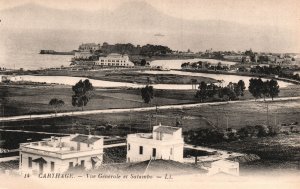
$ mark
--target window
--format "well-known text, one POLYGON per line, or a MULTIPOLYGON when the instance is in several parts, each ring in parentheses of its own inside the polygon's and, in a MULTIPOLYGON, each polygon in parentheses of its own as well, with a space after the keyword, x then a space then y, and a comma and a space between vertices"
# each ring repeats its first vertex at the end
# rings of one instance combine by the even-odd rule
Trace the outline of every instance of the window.
POLYGON ((139 149, 139 154, 142 155, 143 153, 143 146, 140 146, 139 149))
POLYGON ((32 157, 28 157, 28 167, 31 168, 32 168, 32 157))
POLYGON ((55 167, 55 163, 53 162, 51 162, 51 172, 53 172, 55 167))
POLYGON ((130 151, 130 144, 128 144, 128 151, 130 151))
POLYGON ((85 161, 83 160, 81 160, 81 167, 84 167, 85 163, 85 161))
POLYGON ((69 162, 69 168, 73 168, 73 162, 69 162))

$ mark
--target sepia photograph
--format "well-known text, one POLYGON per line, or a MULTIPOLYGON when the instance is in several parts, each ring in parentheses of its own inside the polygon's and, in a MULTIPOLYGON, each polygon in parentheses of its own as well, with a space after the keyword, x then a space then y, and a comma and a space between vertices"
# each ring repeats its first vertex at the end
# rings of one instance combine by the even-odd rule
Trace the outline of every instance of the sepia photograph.
POLYGON ((0 0, 0 189, 4 189, 103 188, 203 188, 211 189, 300 188, 300 1, 296 0, 84 0, 0 0))

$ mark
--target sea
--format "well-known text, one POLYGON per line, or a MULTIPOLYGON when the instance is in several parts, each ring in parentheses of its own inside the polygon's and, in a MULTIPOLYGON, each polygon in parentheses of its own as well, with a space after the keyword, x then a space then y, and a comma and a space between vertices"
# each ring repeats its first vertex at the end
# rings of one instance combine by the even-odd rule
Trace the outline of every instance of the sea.
MULTIPOLYGON (((156 44, 165 45, 170 47, 173 49, 181 49, 187 47, 188 40, 184 40, 180 46, 174 39, 178 39, 179 36, 172 35, 161 38, 154 37, 151 32, 147 33, 138 31, 134 32, 128 31, 128 32, 89 30, 66 30, 32 29, 34 30, 2 29, 0 28, 0 68, 15 69, 35 70, 35 69, 56 67, 65 66, 69 66, 72 56, 68 55, 43 55, 38 53, 43 49, 49 50, 64 51, 70 51, 78 49, 79 45, 82 43, 100 43, 107 42, 111 44, 118 43, 131 43, 135 45, 156 44)), ((154 60, 153 65, 165 65, 165 62, 155 62, 154 60)), ((173 60, 174 64, 182 61, 179 60, 173 60)), ((179 67, 177 63, 175 68, 179 67)), ((171 64, 170 68, 173 68, 171 64)), ((300 62, 300 57, 298 59, 300 62)))
POLYGON ((72 39, 70 35, 60 35, 58 31, 43 31, 39 30, 29 31, 10 31, 6 30, 4 31, 0 31, 1 35, 0 48, 0 67, 10 69, 18 69, 22 68, 26 70, 35 69, 55 67, 64 66, 68 66, 70 63, 71 55, 45 55, 39 54, 40 50, 45 49, 49 50, 64 51, 70 51, 78 48, 79 43, 72 39))
POLYGON ((18 69, 22 68, 26 70, 64 66, 70 65, 71 56, 63 55, 43 55, 39 54, 40 50, 44 49, 46 50, 69 51, 78 49, 79 45, 83 43, 99 43, 108 42, 109 44, 122 43, 131 43, 135 45, 156 44, 171 45, 172 49, 172 36, 163 39, 159 39, 152 34, 138 31, 133 32, 129 32, 89 30, 54 30, 44 29, 22 30, 2 29, 0 28, 0 68, 18 69))

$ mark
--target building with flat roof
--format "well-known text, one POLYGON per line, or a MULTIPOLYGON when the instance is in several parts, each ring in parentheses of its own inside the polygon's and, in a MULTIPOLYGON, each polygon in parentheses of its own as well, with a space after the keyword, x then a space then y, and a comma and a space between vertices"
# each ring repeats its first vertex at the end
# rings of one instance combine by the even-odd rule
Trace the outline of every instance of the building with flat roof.
POLYGON ((22 173, 30 173, 34 174, 45 173, 62 173, 74 168, 90 169, 98 167, 102 163, 103 153, 103 138, 98 136, 86 135, 82 135, 76 134, 72 135, 63 137, 52 137, 48 139, 41 141, 26 143, 20 143, 20 149, 19 168, 22 173))
POLYGON ((104 66, 111 67, 133 67, 134 65, 129 59, 128 55, 123 55, 115 53, 111 53, 105 57, 99 57, 99 60, 95 62, 96 67, 97 66, 101 66, 106 67, 104 66))
POLYGON ((158 125, 153 127, 152 133, 143 133, 131 134, 127 135, 127 162, 132 162, 145 161, 151 159, 158 159, 171 160, 181 162, 183 162, 183 153, 184 143, 182 135, 182 129, 178 127, 175 127, 158 125))

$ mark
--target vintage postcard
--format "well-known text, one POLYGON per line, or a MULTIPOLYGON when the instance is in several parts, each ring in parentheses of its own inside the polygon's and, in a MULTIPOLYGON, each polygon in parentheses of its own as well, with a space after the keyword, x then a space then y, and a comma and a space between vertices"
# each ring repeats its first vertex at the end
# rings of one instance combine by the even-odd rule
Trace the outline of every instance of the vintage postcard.
POLYGON ((245 188, 300 188, 300 1, 296 0, 84 0, 0 0, 0 189, 29 188, 89 188, 93 187, 126 188, 245 188))

